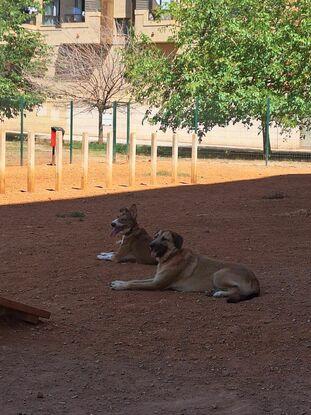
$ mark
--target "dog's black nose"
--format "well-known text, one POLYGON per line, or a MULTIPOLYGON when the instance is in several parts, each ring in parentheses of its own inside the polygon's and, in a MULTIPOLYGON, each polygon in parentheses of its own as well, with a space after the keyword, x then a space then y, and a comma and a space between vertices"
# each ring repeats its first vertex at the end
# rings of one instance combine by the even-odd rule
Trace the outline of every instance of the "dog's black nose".
POLYGON ((149 247, 152 248, 154 247, 154 241, 152 241, 151 243, 150 241, 149 247))
POLYGON ((117 225, 115 224, 117 223, 113 222, 111 224, 112 227, 115 227, 117 225))

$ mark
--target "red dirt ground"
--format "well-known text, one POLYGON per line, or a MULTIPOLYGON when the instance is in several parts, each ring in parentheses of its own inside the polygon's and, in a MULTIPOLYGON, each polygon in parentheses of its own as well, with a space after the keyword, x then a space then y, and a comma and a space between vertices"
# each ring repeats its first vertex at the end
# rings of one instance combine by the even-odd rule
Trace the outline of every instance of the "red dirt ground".
MULTIPOLYGON (((266 169, 261 165, 234 162, 226 163, 212 161, 200 165, 200 185, 154 189, 140 184, 133 193, 120 186, 111 193, 96 187, 102 179, 93 168, 89 191, 84 193, 71 187, 66 178, 64 191, 59 194, 46 190, 47 168, 41 167, 37 193, 33 195, 19 192, 24 186, 23 170, 10 170, 7 179, 9 194, 0 198, 1 226, 1 272, 0 295, 51 310, 52 319, 37 326, 0 319, 0 415, 89 415, 93 414, 130 415, 229 415, 233 414, 246 415, 308 415, 311 407, 310 394, 310 246, 311 222, 311 167, 286 164, 274 165, 266 169), (140 222, 150 233, 162 227, 175 230, 184 236, 186 246, 210 256, 248 264, 256 273, 262 285, 262 296, 247 302, 231 304, 199 294, 186 294, 170 292, 113 292, 107 287, 111 280, 151 275, 155 269, 150 266, 103 263, 95 259, 98 252, 113 248, 114 241, 109 237, 109 223, 120 207, 134 202, 138 205, 140 222), (84 219, 58 216, 72 211, 80 211, 86 215, 84 219), (270 199, 276 193, 283 193, 283 199, 270 199)), ((73 166, 65 168, 64 175, 80 178, 73 166)))

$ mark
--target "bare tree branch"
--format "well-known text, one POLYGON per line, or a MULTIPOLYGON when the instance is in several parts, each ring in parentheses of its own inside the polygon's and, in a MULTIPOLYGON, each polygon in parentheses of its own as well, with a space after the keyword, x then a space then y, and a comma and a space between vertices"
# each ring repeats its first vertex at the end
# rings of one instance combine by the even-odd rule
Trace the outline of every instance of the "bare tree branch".
MULTIPOLYGON (((100 120, 105 110, 112 107, 113 100, 125 100, 127 90, 124 75, 124 66, 120 50, 120 35, 113 34, 112 30, 106 29, 101 35, 102 41, 100 44, 78 44, 76 43, 64 44, 59 47, 57 58, 55 64, 55 72, 54 81, 51 86, 54 94, 60 97, 74 100, 83 109, 90 111, 96 108, 100 115, 100 120)), ((103 140, 101 127, 99 124, 99 141, 103 140)), ((126 35, 122 35, 121 44, 126 43, 126 35)))

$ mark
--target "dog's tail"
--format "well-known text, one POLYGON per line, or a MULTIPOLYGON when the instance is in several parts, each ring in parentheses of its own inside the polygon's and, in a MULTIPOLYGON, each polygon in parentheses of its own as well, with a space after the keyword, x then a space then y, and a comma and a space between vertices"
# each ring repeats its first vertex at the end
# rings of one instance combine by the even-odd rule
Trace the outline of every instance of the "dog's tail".
POLYGON ((229 296, 227 300, 227 303, 237 303, 241 301, 244 301, 249 300, 260 295, 260 291, 258 290, 259 291, 254 291, 248 294, 241 294, 240 292, 236 292, 229 296))

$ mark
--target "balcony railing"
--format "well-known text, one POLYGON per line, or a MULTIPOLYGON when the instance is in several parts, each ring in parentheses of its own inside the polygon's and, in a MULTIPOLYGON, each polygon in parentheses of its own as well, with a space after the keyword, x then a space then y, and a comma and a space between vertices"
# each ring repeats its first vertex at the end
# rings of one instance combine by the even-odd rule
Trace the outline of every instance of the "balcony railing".
POLYGON ((62 24, 63 23, 78 23, 85 22, 85 16, 83 11, 82 13, 78 14, 65 14, 60 16, 44 15, 42 21, 44 26, 58 26, 62 24))

